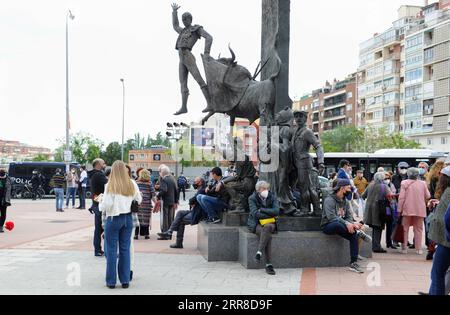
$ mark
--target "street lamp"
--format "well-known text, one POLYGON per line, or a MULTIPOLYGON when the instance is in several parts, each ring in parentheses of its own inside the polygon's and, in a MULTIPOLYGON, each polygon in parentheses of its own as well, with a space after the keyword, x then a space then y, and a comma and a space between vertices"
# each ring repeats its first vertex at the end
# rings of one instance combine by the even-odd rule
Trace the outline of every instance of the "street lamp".
POLYGON ((68 159, 72 160, 71 154, 69 154, 70 150, 70 122, 69 99, 69 19, 73 21, 75 17, 69 9, 66 15, 66 150, 67 154, 65 154, 65 159, 67 164, 66 168, 68 172, 70 160, 68 159))
POLYGON ((123 105, 122 112, 122 136, 121 153, 121 160, 124 161, 124 141, 125 117, 125 81, 122 77, 120 80, 122 83, 122 101, 123 105))
POLYGON ((176 152, 175 153, 176 166, 175 173, 177 179, 178 177, 178 153, 179 155, 178 148, 178 143, 182 138, 184 133, 189 127, 188 125, 182 122, 183 123, 178 123, 176 122, 172 123, 168 122, 167 125, 167 130, 166 135, 168 139, 174 141, 175 143, 175 148, 176 152))

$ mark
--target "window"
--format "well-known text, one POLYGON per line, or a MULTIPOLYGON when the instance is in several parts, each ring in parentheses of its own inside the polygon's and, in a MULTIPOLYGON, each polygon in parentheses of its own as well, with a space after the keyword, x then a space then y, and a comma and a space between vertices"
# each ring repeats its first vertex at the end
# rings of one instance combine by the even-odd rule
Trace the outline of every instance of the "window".
POLYGON ((142 153, 140 156, 141 159, 144 159, 145 157, 144 153, 143 155, 142 153))
POLYGON ((348 111, 352 111, 353 109, 353 108, 352 104, 348 104, 346 107, 347 112, 348 111))
POLYGON ((423 119, 423 123, 422 130, 424 132, 429 132, 433 131, 433 117, 426 117, 423 119))
POLYGON ((406 40, 406 48, 408 49, 412 48, 417 47, 423 44, 423 38, 422 34, 418 34, 418 35, 412 37, 406 40))
POLYGON ((130 161, 134 161, 135 159, 135 155, 131 154, 130 157, 130 161))
POLYGON ((427 63, 433 60, 434 56, 434 48, 431 48, 424 51, 424 62, 427 63))
POLYGON ((407 67, 411 67, 412 66, 421 64, 423 59, 422 53, 417 54, 413 55, 407 57, 406 59, 406 63, 405 63, 407 67))
POLYGON ((394 78, 392 78, 384 80, 384 85, 386 88, 391 86, 395 85, 395 81, 394 78))
POLYGON ((352 117, 349 117, 348 119, 348 123, 351 124, 353 123, 353 121, 352 117))
POLYGON ((407 71, 405 75, 405 82, 408 83, 412 84, 420 82, 422 82, 423 69, 422 68, 418 68, 410 71, 407 71))
POLYGON ((154 154, 153 156, 153 160, 156 161, 161 161, 161 154, 154 154))
POLYGON ((347 98, 352 98, 353 97, 353 93, 352 92, 348 92, 347 94, 347 98))
POLYGON ((422 86, 420 85, 415 85, 417 86, 406 87, 405 90, 405 99, 406 101, 410 101, 412 100, 414 101, 420 99, 422 96, 422 86))
POLYGON ((379 111, 375 111, 373 114, 374 119, 378 119, 382 118, 382 115, 383 113, 380 109, 379 111))
POLYGON ((442 137, 441 140, 441 144, 443 145, 447 145, 448 143, 448 138, 446 137, 442 137))
POLYGON ((400 96, 399 93, 391 92, 392 93, 388 93, 384 95, 384 101, 387 102, 393 101, 395 100, 399 100, 400 96))
POLYGON ((433 139, 429 138, 427 140, 427 145, 431 146, 432 144, 433 146, 433 139))
POLYGON ((434 101, 432 100, 426 100, 425 102, 424 100, 423 111, 423 115, 433 115, 434 109, 434 101))
POLYGON ((388 108, 384 108, 384 116, 385 118, 394 117, 396 112, 395 107, 386 107, 388 108))

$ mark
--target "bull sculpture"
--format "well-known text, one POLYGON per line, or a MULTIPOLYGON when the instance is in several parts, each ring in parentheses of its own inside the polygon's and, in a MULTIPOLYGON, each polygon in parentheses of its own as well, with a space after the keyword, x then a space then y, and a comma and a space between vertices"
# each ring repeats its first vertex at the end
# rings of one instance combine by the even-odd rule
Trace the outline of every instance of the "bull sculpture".
POLYGON ((278 76, 281 69, 281 62, 277 56, 278 60, 279 69, 270 79, 263 81, 257 81, 256 78, 261 70, 259 65, 253 76, 247 69, 236 62, 236 55, 230 47, 231 58, 223 58, 215 59, 209 55, 202 55, 210 97, 210 108, 212 109, 202 121, 203 124, 216 113, 223 113, 230 116, 230 125, 234 126, 236 118, 244 118, 249 120, 251 124, 260 118, 263 112, 269 112, 272 116, 275 103, 275 86, 274 81, 278 76))

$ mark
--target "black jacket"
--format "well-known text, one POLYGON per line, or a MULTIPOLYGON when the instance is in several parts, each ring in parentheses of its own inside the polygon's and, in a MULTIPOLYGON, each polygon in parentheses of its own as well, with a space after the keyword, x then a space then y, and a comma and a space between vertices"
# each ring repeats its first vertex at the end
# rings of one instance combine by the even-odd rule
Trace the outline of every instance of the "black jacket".
POLYGON ((173 176, 167 176, 165 177, 160 179, 160 191, 159 189, 158 199, 162 200, 164 205, 169 206, 180 203, 179 202, 179 195, 178 186, 173 176))
POLYGON ((407 180, 408 178, 406 174, 404 175, 398 174, 398 173, 394 175, 392 179, 392 183, 393 183, 397 191, 397 194, 399 194, 401 189, 401 184, 403 180, 407 180))
POLYGON ((88 172, 88 177, 90 181, 90 188, 92 195, 93 199, 97 196, 103 193, 104 193, 105 185, 107 184, 108 180, 103 171, 93 169, 92 171, 88 172))
POLYGON ((194 197, 192 197, 189 201, 189 205, 191 206, 192 216, 192 221, 191 225, 196 225, 202 220, 204 216, 204 212, 200 205, 198 204, 197 200, 197 196, 200 195, 205 195, 205 187, 203 187, 199 190, 198 190, 194 197))
POLYGON ((268 197, 266 201, 266 206, 263 205, 263 202, 257 192, 254 192, 252 196, 249 197, 249 202, 250 212, 248 220, 248 228, 250 232, 255 233, 258 225, 260 220, 268 219, 276 217, 280 215, 280 209, 279 202, 276 196, 271 192, 270 192, 268 197))

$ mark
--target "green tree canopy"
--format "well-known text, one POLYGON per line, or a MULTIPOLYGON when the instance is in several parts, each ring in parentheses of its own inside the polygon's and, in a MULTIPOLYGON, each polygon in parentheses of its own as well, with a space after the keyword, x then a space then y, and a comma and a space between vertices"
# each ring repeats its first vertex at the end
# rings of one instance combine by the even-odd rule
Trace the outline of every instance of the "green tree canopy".
POLYGON ((395 133, 390 133, 384 128, 378 130, 378 131, 372 128, 360 129, 353 126, 342 126, 326 132, 322 135, 321 140, 325 152, 362 152, 373 153, 378 150, 385 149, 420 149, 421 145, 414 141, 406 138, 403 134, 397 132, 395 133))

